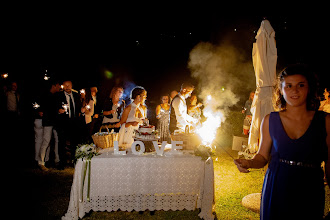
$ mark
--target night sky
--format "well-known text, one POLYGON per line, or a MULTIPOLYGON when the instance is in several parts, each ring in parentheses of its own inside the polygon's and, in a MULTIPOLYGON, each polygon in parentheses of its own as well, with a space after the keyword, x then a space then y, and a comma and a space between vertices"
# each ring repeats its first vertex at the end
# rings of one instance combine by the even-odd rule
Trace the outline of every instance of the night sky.
MULTIPOLYGON (((245 59, 251 61, 250 71, 253 75, 252 56, 252 45, 255 41, 255 35, 264 17, 268 19, 275 30, 278 54, 277 73, 288 64, 299 62, 310 64, 321 78, 321 86, 328 86, 326 70, 327 61, 324 54, 325 48, 325 21, 320 17, 309 16, 308 14, 298 15, 252 15, 248 16, 235 14, 229 15, 223 15, 215 10, 211 11, 197 9, 193 10, 180 10, 174 11, 168 10, 122 11, 118 12, 113 8, 106 14, 102 11, 96 16, 82 12, 71 16, 71 11, 49 13, 45 11, 37 14, 28 13, 16 20, 14 15, 6 16, 0 21, 1 29, 0 52, 0 73, 9 73, 8 79, 1 81, 18 80, 20 89, 31 97, 40 92, 44 82, 43 77, 46 70, 51 79, 72 80, 76 89, 96 85, 106 95, 114 84, 121 83, 128 88, 133 85, 142 85, 149 91, 148 100, 157 100, 161 93, 178 90, 182 82, 188 80, 197 84, 190 76, 190 72, 187 66, 190 51, 200 42, 209 42, 215 45, 220 44, 228 44, 233 45, 244 54, 245 59)), ((242 101, 249 96, 247 92, 242 101)))

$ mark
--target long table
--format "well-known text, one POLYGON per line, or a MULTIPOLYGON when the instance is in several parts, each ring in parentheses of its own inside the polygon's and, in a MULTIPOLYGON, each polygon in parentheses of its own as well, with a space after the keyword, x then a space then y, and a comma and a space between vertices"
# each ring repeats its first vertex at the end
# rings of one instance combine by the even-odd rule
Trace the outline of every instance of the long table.
POLYGON ((134 155, 130 152, 126 155, 114 155, 112 149, 105 149, 102 154, 93 158, 90 163, 90 169, 87 161, 83 160, 79 160, 75 167, 73 182, 71 189, 69 206, 66 214, 61 218, 64 220, 69 220, 81 218, 90 211, 108 211, 108 212, 120 210, 124 211, 165 210, 194 210, 198 208, 202 209, 198 216, 204 219, 214 219, 212 212, 212 208, 214 204, 214 174, 212 157, 202 162, 201 157, 195 156, 188 152, 184 152, 182 155, 172 154, 166 151, 163 156, 159 156, 154 153, 149 153, 142 155, 134 155))

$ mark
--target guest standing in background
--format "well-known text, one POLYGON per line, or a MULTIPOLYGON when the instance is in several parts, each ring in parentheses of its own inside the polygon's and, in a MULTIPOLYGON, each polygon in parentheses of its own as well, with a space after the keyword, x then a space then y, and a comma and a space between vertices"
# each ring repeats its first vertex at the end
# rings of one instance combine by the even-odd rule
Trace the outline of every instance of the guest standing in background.
POLYGON ((110 130, 114 129, 114 132, 118 133, 120 128, 120 122, 123 111, 125 107, 125 104, 123 100, 121 100, 124 91, 122 87, 120 86, 115 86, 111 91, 109 98, 106 99, 103 106, 103 113, 104 117, 102 123, 102 124, 107 125, 111 125, 115 127, 110 129, 110 130))
POLYGON ((44 107, 43 104, 41 105, 42 98, 38 96, 33 98, 34 104, 33 102, 33 107, 34 127, 34 150, 35 156, 34 154, 35 160, 38 164, 40 169, 43 171, 47 171, 46 167, 39 165, 39 161, 41 161, 40 154, 41 147, 43 142, 43 137, 44 129, 42 121, 43 116, 43 112, 42 108, 44 107))
POLYGON ((58 147, 58 135, 56 129, 54 128, 55 120, 57 114, 56 109, 56 98, 55 100, 56 95, 60 90, 60 84, 55 81, 49 81, 49 87, 47 93, 44 94, 40 103, 40 111, 37 113, 41 116, 42 122, 42 130, 41 145, 40 150, 38 153, 38 164, 41 170, 46 171, 49 169, 45 166, 45 162, 49 160, 50 146, 51 139, 53 134, 55 141, 54 151, 55 155, 55 164, 59 163, 60 159, 59 160, 58 147))
POLYGON ((173 98, 179 93, 175 90, 174 90, 170 92, 170 97, 169 104, 173 99, 173 98))
POLYGON ((57 112, 58 112, 56 120, 56 128, 58 132, 59 142, 59 151, 60 161, 58 169, 64 169, 64 167, 67 163, 66 158, 66 144, 70 142, 69 149, 71 156, 69 159, 69 166, 74 158, 76 148, 81 138, 81 130, 79 127, 79 117, 83 109, 81 109, 82 107, 79 94, 72 92, 72 82, 70 81, 63 82, 64 91, 57 94, 57 98, 56 105, 57 112))
POLYGON ((169 126, 170 108, 169 101, 170 97, 168 95, 165 95, 161 96, 161 104, 156 106, 156 118, 158 119, 157 128, 160 138, 160 142, 165 141, 169 142, 170 138, 169 131, 169 126))
POLYGON ((85 143, 90 143, 92 142, 92 138, 91 137, 93 132, 92 129, 91 124, 92 126, 92 117, 94 114, 94 101, 92 98, 91 90, 89 88, 85 88, 87 89, 84 89, 84 98, 82 101, 82 110, 81 108, 82 115, 83 121, 82 119, 83 125, 83 131, 82 142, 85 143))
POLYGON ((17 124, 16 123, 21 112, 20 111, 20 100, 21 98, 19 93, 18 92, 18 88, 17 81, 16 83, 15 81, 11 83, 10 90, 6 92, 6 97, 7 119, 8 119, 15 124, 17 124))
POLYGON ((248 136, 250 128, 252 120, 252 115, 251 111, 250 111, 254 96, 254 91, 253 91, 251 92, 250 93, 249 98, 245 103, 244 109, 242 111, 243 114, 245 114, 245 118, 243 124, 243 134, 248 136))
POLYGON ((102 104, 98 99, 98 88, 95 86, 91 87, 90 87, 92 98, 94 102, 94 114, 92 117, 92 121, 90 127, 93 135, 96 132, 98 132, 103 120, 100 116, 102 108, 101 104, 102 104))
POLYGON ((188 115, 189 115, 194 118, 198 120, 196 124, 195 122, 192 127, 195 128, 196 128, 197 124, 200 123, 201 119, 202 111, 201 109, 202 103, 197 103, 198 100, 196 95, 192 95, 190 98, 190 103, 188 107, 188 115))

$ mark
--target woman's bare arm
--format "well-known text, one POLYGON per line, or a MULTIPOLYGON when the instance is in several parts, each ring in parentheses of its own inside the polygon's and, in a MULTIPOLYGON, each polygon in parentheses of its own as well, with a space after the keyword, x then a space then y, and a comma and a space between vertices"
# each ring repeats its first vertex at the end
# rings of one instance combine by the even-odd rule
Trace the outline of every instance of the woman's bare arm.
POLYGON ((272 140, 270 136, 269 129, 269 115, 266 115, 263 120, 261 124, 261 132, 260 143, 258 152, 253 158, 249 160, 245 159, 238 159, 234 160, 234 162, 237 166, 240 172, 247 173, 249 168, 261 168, 265 166, 268 162, 270 155, 271 148, 272 144, 272 140))

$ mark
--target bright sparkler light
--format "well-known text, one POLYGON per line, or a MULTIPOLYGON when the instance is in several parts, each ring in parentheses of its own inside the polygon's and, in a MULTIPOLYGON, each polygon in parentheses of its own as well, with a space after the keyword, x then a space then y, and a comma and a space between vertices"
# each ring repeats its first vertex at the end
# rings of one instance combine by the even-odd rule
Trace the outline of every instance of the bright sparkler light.
POLYGON ((206 121, 203 122, 202 125, 196 128, 196 133, 201 137, 202 143, 203 144, 209 146, 211 145, 216 136, 217 130, 221 125, 221 122, 224 121, 224 116, 222 112, 218 110, 219 111, 216 111, 212 110, 210 100, 211 102, 212 98, 211 95, 208 95, 204 110, 203 111, 204 116, 206 117, 206 121))
POLYGON ((47 80, 51 77, 47 76, 47 73, 46 75, 45 73, 44 80, 47 80))
POLYGON ((8 77, 8 73, 5 73, 0 76, 5 79, 8 77))
POLYGON ((34 109, 37 109, 41 106, 39 104, 35 102, 36 103, 32 103, 34 109))
POLYGON ((62 108, 65 110, 66 114, 69 114, 68 109, 69 108, 69 104, 66 104, 62 102, 62 108))

